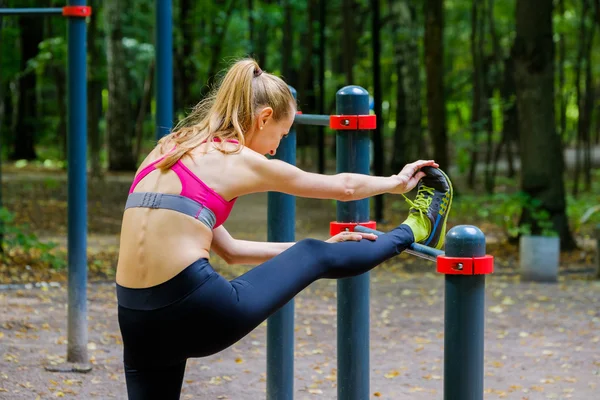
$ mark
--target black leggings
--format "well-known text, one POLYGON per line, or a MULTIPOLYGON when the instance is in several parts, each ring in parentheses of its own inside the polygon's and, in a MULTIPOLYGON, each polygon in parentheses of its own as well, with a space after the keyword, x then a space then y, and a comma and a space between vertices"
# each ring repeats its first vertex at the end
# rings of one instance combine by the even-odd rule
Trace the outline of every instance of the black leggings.
POLYGON ((117 285, 118 316, 124 347, 124 362, 128 396, 130 400, 147 399, 179 399, 187 358, 209 356, 225 349, 241 339, 310 284, 321 278, 334 279, 360 275, 406 249, 415 239, 411 230, 407 225, 402 225, 372 241, 368 240, 333 243, 312 239, 304 239, 277 256, 230 282, 214 271, 206 259, 197 260, 172 279, 153 287, 141 289, 127 288, 117 285))

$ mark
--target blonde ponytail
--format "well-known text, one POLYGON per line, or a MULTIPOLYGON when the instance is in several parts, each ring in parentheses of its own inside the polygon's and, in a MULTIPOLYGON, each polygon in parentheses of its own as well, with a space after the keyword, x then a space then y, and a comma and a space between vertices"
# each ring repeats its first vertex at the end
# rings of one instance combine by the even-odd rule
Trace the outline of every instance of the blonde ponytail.
POLYGON ((230 68, 217 88, 206 98, 196 105, 192 111, 187 117, 180 121, 171 133, 160 140, 159 144, 163 146, 168 142, 174 142, 175 148, 156 166, 162 170, 168 169, 182 157, 205 142, 211 142, 216 138, 221 140, 221 144, 216 145, 217 149, 227 154, 239 151, 245 143, 245 133, 251 129, 253 119, 259 107, 269 106, 273 108, 273 117, 276 121, 288 116, 295 104, 291 91, 282 79, 271 74, 263 72, 257 62, 252 59, 243 59, 238 61, 230 68), (240 143, 234 151, 228 151, 223 147, 222 142, 233 139, 240 143))

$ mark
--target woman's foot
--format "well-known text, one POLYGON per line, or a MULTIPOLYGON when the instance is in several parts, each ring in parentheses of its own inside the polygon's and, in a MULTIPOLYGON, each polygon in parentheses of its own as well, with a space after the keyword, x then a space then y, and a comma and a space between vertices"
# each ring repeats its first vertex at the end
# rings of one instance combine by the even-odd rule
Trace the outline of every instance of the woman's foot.
POLYGON ((424 167, 420 170, 425 172, 426 176, 421 179, 417 187, 417 195, 414 202, 405 197, 410 206, 409 217, 402 223, 411 227, 415 238, 415 242, 438 249, 443 249, 444 245, 447 219, 452 204, 453 190, 451 182, 447 175, 440 168, 424 167))

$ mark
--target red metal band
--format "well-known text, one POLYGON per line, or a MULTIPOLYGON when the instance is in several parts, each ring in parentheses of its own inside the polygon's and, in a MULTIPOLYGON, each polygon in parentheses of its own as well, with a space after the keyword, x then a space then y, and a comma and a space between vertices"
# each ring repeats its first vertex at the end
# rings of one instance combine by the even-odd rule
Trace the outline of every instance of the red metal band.
POLYGON ((330 115, 330 128, 336 130, 368 130, 375 129, 377 120, 376 115, 330 115))
POLYGON ((459 275, 474 275, 489 274, 493 273, 494 265, 493 256, 489 255, 486 255, 482 257, 457 257, 437 256, 437 272, 444 274, 459 275))
POLYGON ((360 222, 361 223, 351 222, 339 222, 331 221, 330 224, 330 235, 333 236, 337 234, 342 232, 347 231, 353 232, 356 225, 360 225, 372 229, 376 229, 376 221, 360 222))
POLYGON ((92 8, 89 6, 64 6, 62 9, 62 14, 63 16, 74 17, 87 17, 91 16, 92 12, 92 8))

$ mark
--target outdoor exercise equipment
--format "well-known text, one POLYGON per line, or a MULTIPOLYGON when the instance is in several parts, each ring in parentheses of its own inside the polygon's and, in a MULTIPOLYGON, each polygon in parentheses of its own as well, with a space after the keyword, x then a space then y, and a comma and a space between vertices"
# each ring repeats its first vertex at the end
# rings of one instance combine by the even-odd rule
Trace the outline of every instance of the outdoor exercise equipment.
MULTIPOLYGON (((445 276, 444 399, 483 400, 483 352, 485 275, 493 272, 493 258, 485 253, 485 237, 479 228, 463 225, 454 227, 446 234, 446 252, 415 243, 406 252, 437 263, 437 271, 445 276)), ((354 400, 370 398, 369 383, 370 368, 369 351, 369 272, 359 276, 337 280, 337 390, 339 400, 354 400)), ((295 165, 296 125, 327 126, 336 131, 336 172, 370 174, 370 144, 369 131, 375 127, 376 119, 369 111, 369 93, 360 86, 346 86, 336 93, 336 115, 297 114, 289 136, 282 140, 275 157, 295 165)), ((293 400, 294 304, 293 299, 267 321, 267 400, 293 400)), ((286 242, 295 240, 295 197, 280 193, 268 193, 268 240, 286 242)), ((336 220, 330 223, 330 236, 345 230, 381 234, 376 228, 376 223, 369 218, 369 198, 357 201, 337 202, 336 220)))
MULTIPOLYGON (((85 19, 92 11, 85 0, 69 0, 68 6, 61 8, 0 8, 0 17, 11 15, 62 15, 68 18, 68 277, 68 331, 67 366, 54 369, 88 371, 86 286, 87 280, 87 183, 86 170, 87 154, 86 29, 85 19)), ((407 252, 437 262, 437 271, 445 275, 445 330, 444 399, 483 400, 483 351, 485 275, 493 272, 493 258, 485 253, 485 236, 478 228, 471 226, 457 226, 447 233, 445 253, 415 243, 407 252)), ((338 398, 344 400, 369 398, 369 272, 360 276, 338 280, 338 398)), ((369 114, 369 96, 366 90, 358 86, 345 86, 336 95, 336 116, 296 114, 295 124, 326 126, 337 131, 337 172, 350 172, 366 174, 370 173, 369 130, 375 127, 376 117, 369 114)), ((268 319, 267 346, 267 399, 272 400, 293 399, 294 305, 293 300, 268 319)), ((169 132, 173 125, 172 1, 156 0, 156 138, 160 138, 169 132)), ((270 241, 293 241, 295 236, 295 197, 280 193, 268 193, 268 237, 270 241)), ((338 203, 336 220, 330 224, 330 234, 344 230, 368 231, 381 234, 369 217, 369 199, 338 203)), ((296 132, 293 126, 287 138, 283 139, 275 157, 291 164, 296 164, 296 132)))
POLYGON ((85 6, 85 0, 70 0, 67 6, 60 8, 0 8, 0 17, 15 15, 61 15, 67 18, 68 24, 67 34, 68 38, 67 87, 68 108, 67 133, 68 172, 68 299, 67 364, 51 368, 54 369, 72 371, 89 371, 91 367, 88 360, 87 343, 88 339, 87 310, 87 295, 86 291, 87 275, 87 173, 86 165, 87 157, 87 80, 86 17, 92 14, 91 7, 85 6))

